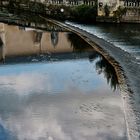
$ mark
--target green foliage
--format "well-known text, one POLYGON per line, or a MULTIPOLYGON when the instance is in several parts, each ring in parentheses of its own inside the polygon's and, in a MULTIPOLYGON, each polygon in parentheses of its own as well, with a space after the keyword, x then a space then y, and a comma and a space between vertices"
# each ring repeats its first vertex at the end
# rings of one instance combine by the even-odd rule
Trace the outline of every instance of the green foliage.
POLYGON ((52 18, 54 18, 60 20, 70 20, 84 22, 94 22, 96 19, 97 11, 96 7, 86 5, 74 6, 73 7, 61 5, 50 5, 46 8, 48 9, 48 13, 47 14, 52 18), (64 9, 64 12, 61 12, 61 9, 64 9))
POLYGON ((118 7, 118 8, 114 13, 114 17, 121 19, 123 15, 125 15, 127 11, 127 9, 126 8, 118 7))
POLYGON ((107 4, 104 6, 105 16, 108 17, 110 13, 109 6, 107 4))
POLYGON ((95 7, 91 6, 85 5, 82 5, 74 7, 71 9, 71 18, 74 20, 85 22, 92 22, 96 20, 97 12, 97 8, 94 6, 95 7))
POLYGON ((29 13, 41 14, 49 16, 51 18, 53 18, 59 20, 72 20, 82 22, 86 22, 91 23, 96 21, 97 11, 97 4, 96 2, 95 6, 83 5, 74 6, 58 5, 51 5, 47 6, 44 4, 40 2, 27 0, 9 0, 9 3, 8 3, 6 8, 8 9, 9 13, 23 13, 25 12, 31 14, 29 13), (65 11, 61 11, 62 8, 65 11))
POLYGON ((44 13, 46 8, 45 5, 39 2, 29 2, 29 7, 32 12, 43 13, 44 13))
POLYGON ((70 16, 71 11, 70 13, 71 10, 69 6, 61 5, 50 5, 46 8, 49 10, 45 13, 51 18, 54 18, 60 20, 64 20, 69 18, 70 16), (61 12, 61 9, 65 10, 63 11, 65 12, 61 12))
POLYGON ((21 12, 26 11, 37 13, 45 13, 46 12, 45 9, 46 11, 46 6, 42 3, 38 2, 34 2, 27 0, 9 0, 9 2, 7 6, 8 9, 10 13, 14 13, 18 11, 20 12, 23 11, 21 12))

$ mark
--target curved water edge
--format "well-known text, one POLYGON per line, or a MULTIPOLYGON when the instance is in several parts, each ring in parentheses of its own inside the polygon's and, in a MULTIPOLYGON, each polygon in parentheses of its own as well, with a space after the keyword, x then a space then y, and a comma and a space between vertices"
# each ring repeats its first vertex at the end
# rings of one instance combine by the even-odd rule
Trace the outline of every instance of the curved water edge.
POLYGON ((73 25, 71 26, 77 27, 86 31, 97 36, 98 37, 103 39, 115 45, 115 46, 120 48, 129 53, 136 58, 138 64, 140 56, 140 50, 139 45, 140 41, 139 36, 140 38, 140 33, 138 29, 140 28, 140 26, 139 25, 129 24, 106 24, 100 23, 92 25, 83 24, 79 24, 71 22, 66 21, 65 23, 68 24, 73 25))
POLYGON ((54 33, 42 31, 42 38, 40 30, 32 31, 33 30, 20 29, 17 26, 5 25, 4 32, 6 32, 5 47, 6 52, 5 55, 5 63, 0 65, 0 75, 1 79, 0 86, 1 92, 0 97, 0 122, 2 126, 0 127, 1 131, 4 130, 0 136, 6 135, 9 139, 35 139, 56 139, 63 140, 100 139, 113 139, 126 140, 126 127, 124 117, 123 108, 120 95, 119 94, 117 77, 113 67, 102 55, 96 52, 92 46, 87 43, 77 35, 70 32, 62 33, 54 33), (14 39, 13 36, 13 28, 14 30, 14 39), (41 47, 38 46, 41 42, 41 47), (25 38, 26 35, 29 39, 25 38), (22 44, 19 40, 22 40, 22 44), (12 45, 12 48, 8 45, 12 45), (26 50, 26 53, 22 53, 26 50), (31 50, 36 50, 35 52, 31 50))
POLYGON ((137 74, 138 71, 139 73, 140 67, 134 62, 135 58, 132 56, 127 52, 126 52, 120 48, 116 47, 112 44, 92 34, 73 26, 69 25, 53 20, 50 20, 55 24, 56 24, 73 32, 80 36, 83 39, 89 44, 94 47, 95 50, 100 53, 111 63, 115 70, 118 77, 118 80, 120 85, 120 89, 124 107, 125 118, 127 127, 128 137, 129 140, 139 140, 140 138, 140 128, 139 124, 140 114, 138 105, 139 101, 138 102, 137 96, 139 96, 139 84, 138 86, 139 76, 135 74, 137 74), (130 62, 129 60, 131 60, 131 64, 130 62), (135 77, 135 82, 134 80, 135 77))

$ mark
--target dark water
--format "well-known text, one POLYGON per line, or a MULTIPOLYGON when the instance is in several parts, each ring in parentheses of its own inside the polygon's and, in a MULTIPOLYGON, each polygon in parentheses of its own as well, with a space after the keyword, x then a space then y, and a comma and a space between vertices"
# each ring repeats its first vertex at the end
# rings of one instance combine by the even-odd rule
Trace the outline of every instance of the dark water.
POLYGON ((128 52, 132 55, 139 61, 140 61, 140 24, 103 24, 91 25, 79 24, 68 22, 66 23, 71 24, 73 24, 72 25, 83 29, 99 37, 104 39, 109 42, 113 43, 115 46, 119 47, 124 50, 128 52))
POLYGON ((104 57, 97 53, 92 47, 87 44, 77 36, 69 32, 47 32, 36 30, 21 30, 15 26, 8 26, 6 25, 1 35, 3 43, 1 51, 1 57, 4 63, 1 63, 0 68, 0 140, 94 140, 126 140, 126 131, 123 111, 123 107, 119 93, 117 76, 113 68, 104 57))

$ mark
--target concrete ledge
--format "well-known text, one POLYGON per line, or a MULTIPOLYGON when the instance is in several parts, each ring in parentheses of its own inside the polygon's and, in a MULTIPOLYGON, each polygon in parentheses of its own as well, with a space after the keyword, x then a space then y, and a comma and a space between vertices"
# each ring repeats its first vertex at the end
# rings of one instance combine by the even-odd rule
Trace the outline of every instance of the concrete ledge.
POLYGON ((120 86, 121 95, 124 107, 124 111, 127 129, 128 135, 128 139, 131 140, 140 140, 140 102, 137 100, 135 99, 139 98, 140 100, 140 94, 139 96, 140 90, 139 86, 140 80, 140 76, 139 74, 140 70, 140 66, 138 66, 135 62, 135 58, 128 53, 110 43, 94 35, 80 29, 54 20, 51 20, 49 21, 72 32, 77 34, 78 35, 88 43, 92 46, 93 46, 95 50, 101 54, 111 63, 115 70, 118 77, 119 82, 120 86))

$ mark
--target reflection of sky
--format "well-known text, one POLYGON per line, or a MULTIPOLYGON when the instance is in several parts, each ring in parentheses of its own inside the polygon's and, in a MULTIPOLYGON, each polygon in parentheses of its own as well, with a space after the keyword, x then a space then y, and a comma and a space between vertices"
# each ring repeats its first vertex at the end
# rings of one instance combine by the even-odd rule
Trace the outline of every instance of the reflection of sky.
POLYGON ((97 74, 94 68, 95 63, 91 63, 87 60, 78 60, 74 61, 67 61, 52 63, 44 63, 1 66, 0 69, 0 119, 1 125, 0 130, 0 134, 7 137, 7 140, 26 140, 24 139, 33 140, 100 140, 121 140, 125 139, 124 122, 122 107, 119 95, 117 93, 113 93, 107 85, 105 80, 102 75, 97 75, 97 74))
POLYGON ((55 92, 55 91, 60 92, 64 90, 66 88, 77 88, 81 89, 81 92, 89 92, 99 88, 102 86, 106 85, 106 82, 101 78, 98 77, 103 77, 98 75, 90 62, 82 60, 80 61, 72 62, 70 61, 45 64, 37 63, 39 64, 34 64, 28 65, 30 64, 22 65, 10 65, 3 67, 1 67, 0 72, 1 78, 0 85, 2 85, 0 89, 6 90, 5 87, 12 88, 15 92, 19 93, 27 91, 28 94, 31 91, 37 92, 44 91, 51 92, 51 90, 55 92), (93 80, 93 76, 95 80, 93 80))

